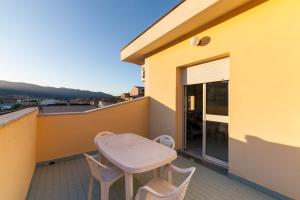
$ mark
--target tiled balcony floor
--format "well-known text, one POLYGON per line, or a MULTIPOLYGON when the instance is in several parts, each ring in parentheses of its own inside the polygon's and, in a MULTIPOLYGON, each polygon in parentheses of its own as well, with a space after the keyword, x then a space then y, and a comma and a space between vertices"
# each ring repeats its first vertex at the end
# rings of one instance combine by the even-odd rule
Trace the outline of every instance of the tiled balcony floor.
MULTIPOLYGON (((87 199, 87 194, 89 173, 87 164, 83 158, 77 158, 67 161, 59 162, 53 165, 38 167, 37 168, 32 181, 30 190, 28 194, 28 200, 82 200, 87 199)), ((197 169, 194 175, 187 191, 186 200, 270 200, 272 198, 260 192, 238 182, 205 167, 197 163, 191 161, 183 157, 179 156, 174 164, 180 167, 184 167, 195 166, 197 169)), ((113 185, 110 190, 110 200, 121 200, 125 199, 124 190, 124 178, 122 178, 113 185)), ((135 190, 146 183, 152 176, 151 171, 146 173, 140 174, 134 176, 134 184, 135 190)), ((99 187, 95 186, 93 199, 100 199, 100 194, 99 187)), ((173 178, 175 183, 180 181, 182 178, 180 175, 174 174, 173 178)))

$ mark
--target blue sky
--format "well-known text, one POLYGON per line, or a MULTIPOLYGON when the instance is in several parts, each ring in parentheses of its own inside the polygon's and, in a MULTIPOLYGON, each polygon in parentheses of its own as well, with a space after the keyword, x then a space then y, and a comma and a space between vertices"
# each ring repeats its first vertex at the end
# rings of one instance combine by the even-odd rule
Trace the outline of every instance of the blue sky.
POLYGON ((179 0, 66 0, 29 0, 25 1, 3 0, 0 4, 0 80, 4 80, 33 83, 45 86, 66 87, 106 92, 116 95, 130 90, 133 85, 142 85, 140 78, 140 71, 139 66, 120 62, 120 49, 161 16, 177 4, 179 0))

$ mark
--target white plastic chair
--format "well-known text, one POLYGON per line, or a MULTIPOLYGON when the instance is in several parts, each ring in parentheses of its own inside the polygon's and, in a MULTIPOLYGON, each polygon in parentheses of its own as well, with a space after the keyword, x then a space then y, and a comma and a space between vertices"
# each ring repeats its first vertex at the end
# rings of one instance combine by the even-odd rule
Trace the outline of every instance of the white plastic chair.
POLYGON ((173 138, 171 136, 167 135, 161 135, 159 136, 152 141, 154 141, 158 142, 173 149, 175 148, 175 142, 173 138))
POLYGON ((96 156, 92 156, 85 154, 84 155, 88 163, 90 169, 91 175, 89 182, 88 196, 88 200, 91 200, 94 180, 95 179, 100 182, 101 188, 101 200, 108 200, 109 196, 109 189, 110 187, 113 183, 124 175, 123 171, 118 168, 112 164, 108 166, 102 164, 95 159, 96 156))
MULTIPOLYGON (((102 137, 110 135, 115 135, 115 133, 108 131, 104 131, 99 133, 95 136, 94 141, 94 142, 98 148, 97 141, 100 137, 102 137)), ((105 157, 100 154, 100 150, 97 155, 98 159, 98 161, 104 164, 108 164, 109 162, 105 157)))
MULTIPOLYGON (((162 144, 170 148, 175 149, 175 142, 173 138, 171 136, 167 135, 161 135, 159 136, 152 141, 154 141, 162 144)), ((159 169, 155 170, 154 171, 154 177, 158 177, 164 169, 164 166, 159 169)), ((172 175, 171 174, 170 175, 169 174, 170 180, 172 175)))
POLYGON ((152 179, 149 183, 142 187, 138 189, 138 191, 136 195, 135 200, 183 200, 185 196, 186 192, 192 176, 194 173, 196 168, 192 167, 191 168, 183 169, 177 167, 173 165, 168 165, 165 170, 164 173, 164 178, 156 178, 152 179), (180 173, 189 174, 182 184, 181 185, 177 187, 173 185, 166 180, 166 178, 170 172, 171 171, 176 171, 174 172, 180 173))
POLYGON ((95 136, 94 141, 96 145, 96 142, 99 137, 101 137, 109 135, 115 135, 115 133, 108 131, 104 131, 99 133, 95 136))

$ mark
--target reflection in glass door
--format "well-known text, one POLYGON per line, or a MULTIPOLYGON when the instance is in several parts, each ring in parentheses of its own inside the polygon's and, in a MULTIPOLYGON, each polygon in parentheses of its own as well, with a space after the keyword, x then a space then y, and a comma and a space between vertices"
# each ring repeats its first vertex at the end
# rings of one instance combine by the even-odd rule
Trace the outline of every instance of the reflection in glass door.
POLYGON ((205 98, 205 111, 203 117, 205 133, 204 136, 203 156, 208 159, 212 161, 216 162, 222 165, 227 166, 228 160, 228 120, 229 122, 228 113, 228 81, 222 81, 218 82, 213 82, 204 84, 205 90, 204 94, 205 98))
POLYGON ((203 151, 203 119, 202 121, 203 115, 203 85, 201 84, 196 84, 194 85, 189 85, 185 87, 185 97, 186 95, 185 112, 185 151, 199 157, 202 157, 203 151))
POLYGON ((221 81, 217 82, 189 85, 185 86, 185 151, 198 157, 204 158, 224 166, 227 166, 228 158, 228 120, 229 122, 228 113, 228 81, 221 81))

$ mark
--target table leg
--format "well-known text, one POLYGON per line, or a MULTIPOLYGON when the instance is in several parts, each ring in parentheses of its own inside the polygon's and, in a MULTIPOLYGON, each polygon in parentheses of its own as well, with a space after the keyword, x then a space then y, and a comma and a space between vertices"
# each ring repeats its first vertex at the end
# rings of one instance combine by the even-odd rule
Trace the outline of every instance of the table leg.
POLYGON ((167 175, 167 180, 171 185, 173 182, 173 178, 172 171, 169 171, 167 175))
POLYGON ((158 168, 154 170, 154 176, 155 178, 159 178, 161 174, 161 172, 160 168, 158 168))
POLYGON ((126 200, 132 200, 134 199, 133 190, 133 174, 127 173, 125 173, 125 182, 126 196, 126 200))

